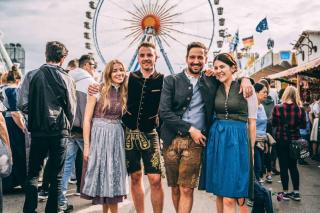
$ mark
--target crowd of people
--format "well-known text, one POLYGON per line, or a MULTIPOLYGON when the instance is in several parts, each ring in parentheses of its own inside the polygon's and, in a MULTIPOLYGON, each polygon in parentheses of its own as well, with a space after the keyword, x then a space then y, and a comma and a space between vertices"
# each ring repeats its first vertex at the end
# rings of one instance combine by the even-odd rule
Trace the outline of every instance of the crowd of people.
MULTIPOLYGON (((137 71, 129 73, 124 64, 116 59, 110 61, 105 65, 100 78, 96 77, 96 62, 92 55, 84 55, 69 62, 66 69, 61 68, 69 52, 63 43, 56 41, 46 43, 46 62, 37 69, 27 73, 23 78, 17 66, 1 76, 0 131, 2 140, 12 154, 13 165, 11 175, 2 179, 3 190, 7 192, 18 186, 23 187, 25 194, 24 213, 33 213, 37 211, 38 198, 47 198, 45 213, 72 212, 73 207, 67 200, 68 183, 73 173, 77 183, 76 192, 81 198, 91 200, 93 204, 102 204, 102 212, 118 212, 118 204, 126 200, 130 190, 136 211, 140 213, 145 212, 143 183, 143 174, 147 175, 151 191, 151 201, 153 212, 163 212, 164 204, 164 194, 161 179, 164 174, 171 189, 172 202, 175 210, 180 213, 191 212, 193 204, 193 192, 197 188, 217 196, 216 203, 218 212, 236 212, 238 207, 244 212, 247 206, 255 206, 254 183, 272 183, 272 176, 280 174, 284 200, 302 200, 299 191, 300 181, 297 163, 308 164, 304 159, 296 159, 290 155, 290 144, 295 140, 302 138, 308 141, 312 160, 319 161, 318 145, 320 141, 319 131, 320 95, 314 95, 313 103, 301 103, 297 89, 290 85, 279 94, 270 79, 261 79, 258 83, 247 77, 234 80, 234 74, 238 71, 237 62, 230 53, 220 53, 213 59, 213 68, 204 68, 207 61, 207 48, 201 42, 193 42, 188 45, 185 58, 187 67, 179 73, 166 76, 156 70, 157 53, 155 44, 144 42, 138 46, 138 62, 141 68, 137 71), (42 185, 38 190, 39 176, 43 168, 42 185), (293 188, 289 193, 289 170, 293 188)), ((2 188, 0 196, 2 205, 2 188)))

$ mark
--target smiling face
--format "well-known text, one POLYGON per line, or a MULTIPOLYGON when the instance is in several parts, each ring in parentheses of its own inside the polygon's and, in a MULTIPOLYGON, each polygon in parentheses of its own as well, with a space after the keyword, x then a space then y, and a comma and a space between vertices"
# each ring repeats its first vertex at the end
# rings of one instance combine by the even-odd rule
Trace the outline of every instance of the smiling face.
POLYGON ((236 67, 234 66, 230 66, 227 64, 219 60, 215 60, 217 61, 214 61, 214 70, 216 74, 216 78, 221 82, 225 82, 229 80, 232 80, 232 76, 235 71, 236 71, 236 67))
POLYGON ((142 71, 151 72, 155 69, 154 68, 156 60, 156 53, 155 49, 154 49, 150 47, 141 47, 138 52, 138 62, 140 66, 142 71))
POLYGON ((186 61, 188 68, 189 73, 195 75, 200 74, 200 73, 203 69, 207 61, 207 57, 206 54, 205 49, 198 47, 193 47, 195 48, 191 48, 186 58, 186 61))
POLYGON ((123 82, 125 78, 125 71, 122 65, 118 63, 115 63, 113 66, 113 68, 111 74, 111 79, 112 83, 118 84, 118 85, 122 83, 123 83, 123 82))

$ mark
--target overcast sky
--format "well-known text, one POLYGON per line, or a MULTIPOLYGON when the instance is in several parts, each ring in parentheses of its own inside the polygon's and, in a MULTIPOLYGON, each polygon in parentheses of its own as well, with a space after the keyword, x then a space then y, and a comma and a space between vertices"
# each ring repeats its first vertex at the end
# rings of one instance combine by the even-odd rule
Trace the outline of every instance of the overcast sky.
MULTIPOLYGON (((28 70, 36 68, 44 62, 44 51, 45 43, 50 40, 58 40, 65 43, 70 52, 67 60, 88 52, 84 47, 83 30, 83 23, 85 20, 85 11, 88 10, 88 0, 0 0, 0 30, 5 34, 2 39, 5 43, 18 42, 23 45, 26 51, 26 69, 28 70)), ((232 34, 239 28, 240 39, 249 36, 254 35, 255 45, 252 50, 258 52, 261 56, 267 51, 266 42, 269 37, 275 40, 275 51, 292 49, 291 43, 298 39, 299 35, 305 30, 320 30, 320 1, 316 0, 311 1, 306 0, 220 0, 220 5, 224 7, 224 13, 223 17, 226 18, 226 25, 228 32, 232 34), (259 21, 265 17, 267 17, 269 25, 269 30, 262 33, 255 32, 255 28, 259 21)), ((192 1, 182 0, 171 0, 176 2, 183 1, 183 7, 194 2, 201 2, 205 0, 192 1)), ((110 15, 118 14, 118 11, 110 11, 110 15)), ((216 48, 215 42, 211 51, 216 48)), ((180 52, 183 57, 185 52, 180 52)), ((195 21, 200 17, 194 17, 195 21)), ((220 28, 216 25, 216 31, 220 28)), ((193 13, 199 15, 200 13, 193 13)))

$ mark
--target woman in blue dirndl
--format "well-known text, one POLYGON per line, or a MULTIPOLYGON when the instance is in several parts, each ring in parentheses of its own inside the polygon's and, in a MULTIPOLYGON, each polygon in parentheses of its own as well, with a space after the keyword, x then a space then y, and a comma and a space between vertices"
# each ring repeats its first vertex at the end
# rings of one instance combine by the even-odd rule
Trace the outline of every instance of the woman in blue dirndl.
POLYGON ((239 94, 240 86, 238 82, 233 80, 233 73, 237 71, 237 65, 233 57, 230 54, 224 53, 216 56, 214 60, 214 68, 217 78, 221 83, 217 91, 215 102, 215 110, 214 121, 210 129, 205 155, 204 169, 205 181, 204 187, 206 191, 212 193, 217 196, 216 202, 218 212, 236 212, 236 204, 239 199, 252 197, 253 188, 252 161, 252 151, 255 139, 256 127, 257 98, 255 94, 248 98, 244 98, 242 94, 239 94))

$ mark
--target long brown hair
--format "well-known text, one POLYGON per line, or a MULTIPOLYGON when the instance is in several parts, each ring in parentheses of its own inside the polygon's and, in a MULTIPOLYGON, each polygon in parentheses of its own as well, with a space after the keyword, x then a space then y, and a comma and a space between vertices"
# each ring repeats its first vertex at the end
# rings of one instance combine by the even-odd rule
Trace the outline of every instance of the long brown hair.
MULTIPOLYGON (((102 78, 103 83, 101 91, 102 111, 105 111, 110 108, 110 98, 109 98, 111 87, 112 89, 112 80, 111 76, 115 64, 120 64, 123 68, 125 73, 127 71, 126 70, 124 64, 120 61, 116 59, 114 59, 107 63, 103 71, 102 78)), ((126 109, 127 98, 128 84, 128 78, 126 74, 125 74, 124 81, 120 85, 119 90, 121 102, 122 110, 122 114, 126 109)))

